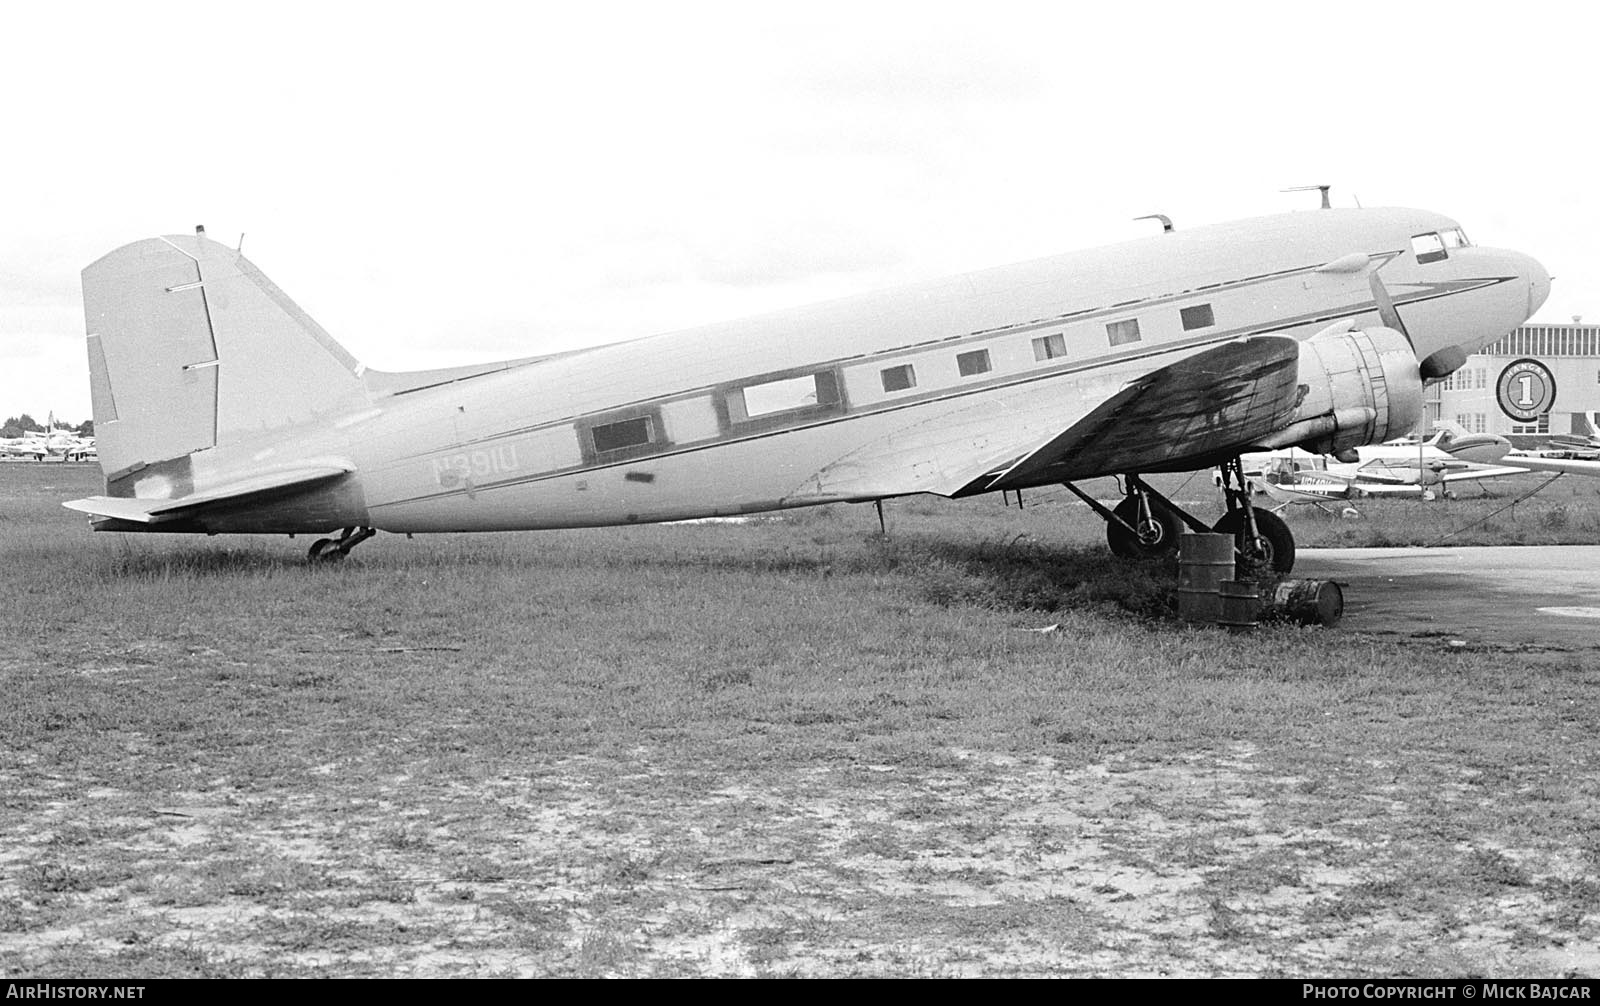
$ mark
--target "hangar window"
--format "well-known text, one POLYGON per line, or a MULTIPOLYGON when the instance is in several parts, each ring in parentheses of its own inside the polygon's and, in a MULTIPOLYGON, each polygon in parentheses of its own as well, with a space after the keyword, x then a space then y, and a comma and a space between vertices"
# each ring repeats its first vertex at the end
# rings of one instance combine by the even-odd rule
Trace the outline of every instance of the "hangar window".
POLYGON ((1211 304, 1200 304, 1181 309, 1180 314, 1183 331, 1189 331, 1201 328, 1211 327, 1215 324, 1213 310, 1211 304))
POLYGON ((1043 361, 1067 356, 1063 333, 1058 333, 1033 339, 1032 344, 1036 361, 1043 361))
POLYGON ((1445 260, 1448 256, 1445 244, 1439 233, 1431 232, 1413 236, 1412 245, 1417 262, 1423 264, 1445 260))
POLYGON ((1548 434, 1550 430, 1550 414, 1546 412, 1537 416, 1536 421, 1531 423, 1513 423, 1510 428, 1510 432, 1514 434, 1548 434))
POLYGON ((992 368, 988 349, 980 349, 956 355, 956 359, 960 376, 966 377, 973 376, 989 372, 992 368))
POLYGON ((1106 327, 1109 339, 1110 345, 1114 346, 1136 342, 1141 340, 1139 324, 1137 319, 1126 319, 1126 320, 1108 323, 1106 327))
POLYGON ((643 416, 638 418, 607 424, 594 426, 591 430, 594 446, 597 453, 621 450, 654 442, 654 425, 650 416, 643 416))
POLYGON ((916 381, 913 365, 909 364, 905 364, 884 369, 880 372, 884 391, 891 392, 907 390, 916 386, 916 381))

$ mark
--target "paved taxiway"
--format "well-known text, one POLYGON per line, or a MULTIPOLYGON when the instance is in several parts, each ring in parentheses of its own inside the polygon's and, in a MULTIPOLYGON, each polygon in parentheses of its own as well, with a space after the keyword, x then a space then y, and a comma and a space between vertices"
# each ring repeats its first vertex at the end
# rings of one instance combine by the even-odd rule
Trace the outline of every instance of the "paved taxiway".
POLYGON ((1345 614, 1337 630, 1493 644, 1531 644, 1573 649, 1600 650, 1600 546, 1538 546, 1530 547, 1383 548, 1300 549, 1292 577, 1336 581, 1344 590, 1345 614))

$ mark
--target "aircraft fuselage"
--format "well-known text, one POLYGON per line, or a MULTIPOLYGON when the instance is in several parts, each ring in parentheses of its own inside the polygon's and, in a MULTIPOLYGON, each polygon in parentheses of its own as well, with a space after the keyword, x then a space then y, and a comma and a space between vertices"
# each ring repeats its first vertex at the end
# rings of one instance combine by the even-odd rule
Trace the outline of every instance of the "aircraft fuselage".
MULTIPOLYGON (((323 485, 138 530, 304 532, 356 525, 400 532, 527 529, 606 525, 730 515, 916 491, 919 477, 1003 434, 1016 416, 1058 410, 1064 427, 1149 371, 1230 342, 1271 333, 1303 340, 1343 319, 1363 328, 1382 324, 1370 276, 1380 275, 1420 360, 1450 346, 1470 353, 1525 321, 1549 290, 1540 264, 1520 253, 1417 237, 1461 234, 1455 221, 1429 211, 1372 209, 1311 211, 1203 227, 745 319, 585 350, 395 394, 367 395, 309 419, 232 436, 180 458, 106 471, 112 496, 170 495, 304 458, 338 458, 351 474, 323 485)), ((1118 472, 1070 470, 1070 460, 1038 478, 1049 482, 1118 472)), ((116 432, 96 407, 103 457, 116 432)))

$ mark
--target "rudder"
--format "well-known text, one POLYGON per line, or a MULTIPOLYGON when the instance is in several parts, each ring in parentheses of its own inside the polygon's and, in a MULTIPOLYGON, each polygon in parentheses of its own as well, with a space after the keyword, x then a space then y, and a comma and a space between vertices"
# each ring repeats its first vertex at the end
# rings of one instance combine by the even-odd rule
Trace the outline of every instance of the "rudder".
POLYGON ((115 250, 82 271, 95 430, 102 469, 109 481, 137 468, 304 422, 319 415, 358 407, 367 400, 358 362, 242 255, 198 234, 146 239, 115 250))

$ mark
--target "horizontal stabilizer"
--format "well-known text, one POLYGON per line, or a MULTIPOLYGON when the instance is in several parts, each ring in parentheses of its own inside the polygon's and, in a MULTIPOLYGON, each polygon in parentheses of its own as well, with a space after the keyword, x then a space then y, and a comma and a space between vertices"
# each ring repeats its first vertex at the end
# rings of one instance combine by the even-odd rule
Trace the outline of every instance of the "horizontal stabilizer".
POLYGON ((98 496, 65 502, 63 506, 102 519, 112 519, 151 524, 180 519, 206 508, 245 504, 263 496, 306 488, 349 474, 355 467, 347 463, 331 461, 263 473, 177 498, 154 499, 98 496))

